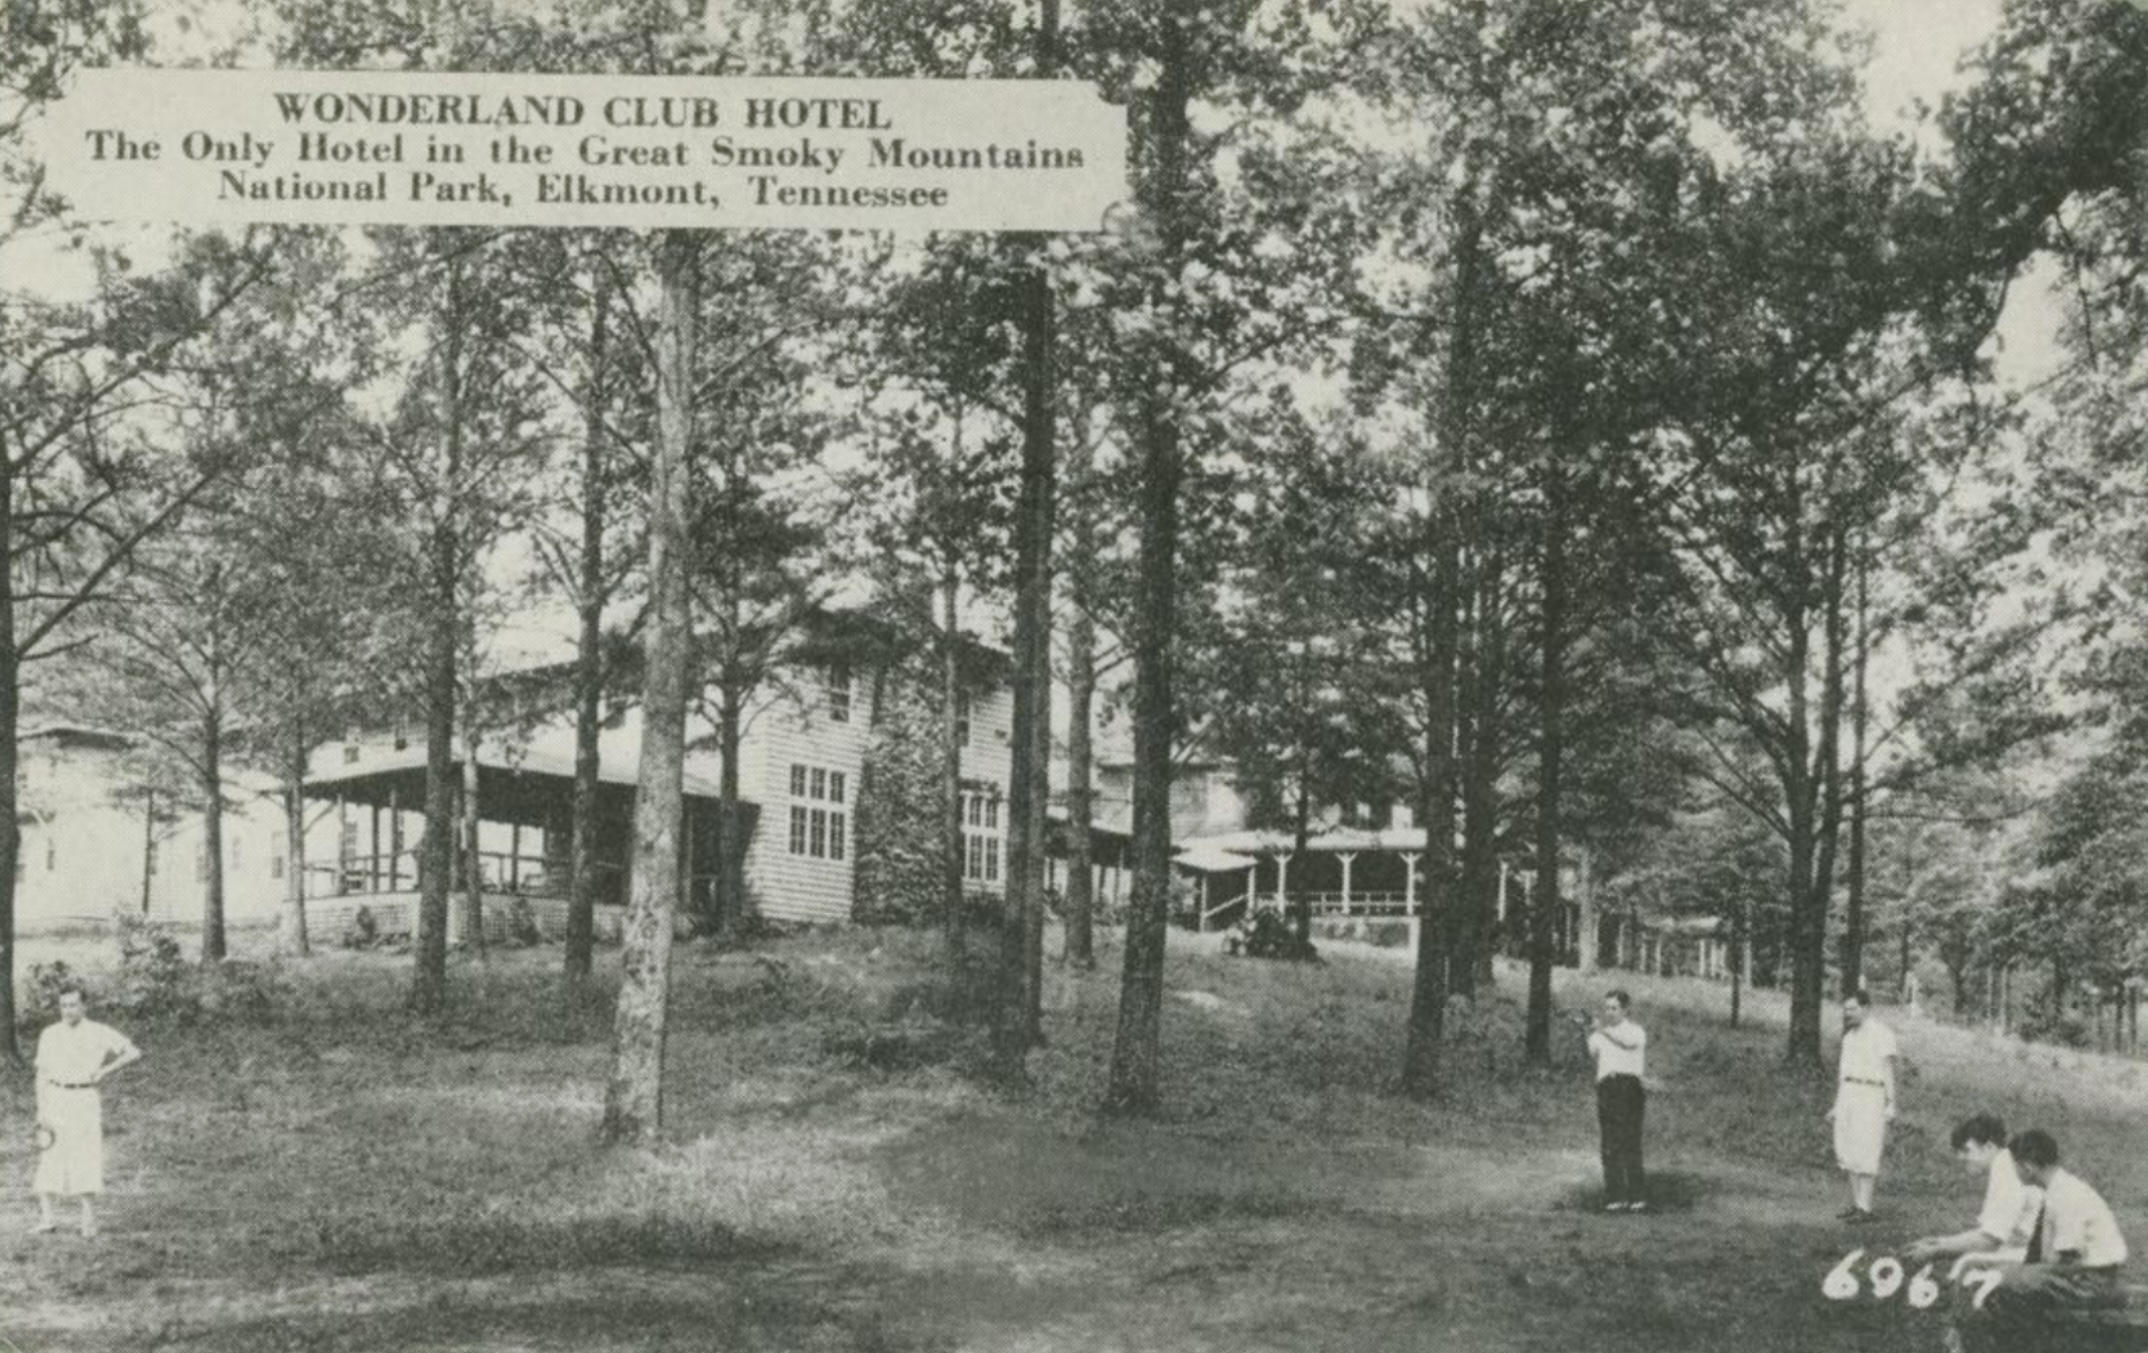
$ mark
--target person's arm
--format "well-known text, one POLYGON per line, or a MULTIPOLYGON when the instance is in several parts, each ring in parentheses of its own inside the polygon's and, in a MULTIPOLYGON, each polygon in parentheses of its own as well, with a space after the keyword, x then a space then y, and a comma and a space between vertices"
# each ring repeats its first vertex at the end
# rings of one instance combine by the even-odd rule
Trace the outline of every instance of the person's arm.
POLYGON ((93 1081, 100 1083, 115 1071, 140 1059, 142 1054, 137 1045, 123 1035, 115 1033, 116 1044, 107 1052, 108 1059, 93 1076, 93 1081))
POLYGON ((1955 1257, 1995 1250, 2001 1247, 2003 1239, 1991 1235, 1978 1227, 1950 1235, 1921 1238, 1911 1243, 1904 1254, 1904 1263, 1915 1265, 1946 1257, 1955 1257))
POLYGON ((1625 1051, 1633 1051, 1641 1046, 1643 1038, 1637 1028, 1634 1036, 1630 1038, 1622 1038, 1619 1033, 1620 1026, 1606 1026, 1599 1031, 1609 1043, 1625 1051))
POLYGON ((1890 1121, 1897 1117, 1897 1082, 1896 1067, 1898 1054, 1890 1039, 1888 1050, 1882 1061, 1882 1079, 1884 1084, 1885 1102, 1884 1117, 1890 1121))

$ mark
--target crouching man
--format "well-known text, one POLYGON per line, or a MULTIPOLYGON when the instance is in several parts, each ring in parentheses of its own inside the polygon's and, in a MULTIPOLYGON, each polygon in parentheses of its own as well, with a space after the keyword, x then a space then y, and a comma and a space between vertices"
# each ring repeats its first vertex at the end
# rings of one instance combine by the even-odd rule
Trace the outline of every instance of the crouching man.
POLYGON ((1985 1181, 1983 1201, 1973 1226, 1955 1234, 1919 1238, 1904 1252, 1904 1262, 1912 1269, 1947 1257, 1955 1260, 1950 1277, 1957 1278, 1974 1265, 2018 1263, 2023 1259, 2042 1204, 2041 1190, 2024 1183, 2006 1144, 2008 1139, 2004 1122, 1993 1114, 1977 1114, 1957 1124, 1950 1137, 1954 1155, 1971 1174, 1985 1181))
POLYGON ((2129 1251, 2109 1206, 2091 1186, 2059 1165, 2059 1150, 2050 1133, 2032 1129, 2015 1135, 2007 1145, 2022 1183, 2042 1189, 2043 1199, 2023 1263, 2006 1268, 1979 1308, 1961 1302, 1956 1319, 1962 1348, 1968 1351, 2067 1346, 2057 1321, 2069 1311, 2124 1304, 2121 1272, 2129 1251))

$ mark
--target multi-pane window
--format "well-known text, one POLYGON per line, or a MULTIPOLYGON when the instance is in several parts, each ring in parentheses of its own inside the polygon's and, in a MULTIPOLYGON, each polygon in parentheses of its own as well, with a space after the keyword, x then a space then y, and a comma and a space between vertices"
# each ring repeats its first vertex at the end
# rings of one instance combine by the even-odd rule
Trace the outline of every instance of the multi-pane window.
POLYGON ((972 703, 970 695, 965 691, 958 691, 956 699, 956 730, 958 746, 970 746, 972 726, 972 703))
POLYGON ((962 796, 962 811, 964 838, 964 877, 969 880, 989 884, 999 882, 1001 875, 1000 796, 994 787, 983 791, 965 791, 962 796))
POLYGON ((841 860, 846 857, 847 817, 847 777, 844 772, 794 763, 790 769, 789 851, 794 855, 818 859, 841 860))
POLYGON ((836 722, 849 722, 852 702, 851 696, 852 674, 850 663, 844 661, 830 661, 823 670, 823 674, 829 718, 836 722))

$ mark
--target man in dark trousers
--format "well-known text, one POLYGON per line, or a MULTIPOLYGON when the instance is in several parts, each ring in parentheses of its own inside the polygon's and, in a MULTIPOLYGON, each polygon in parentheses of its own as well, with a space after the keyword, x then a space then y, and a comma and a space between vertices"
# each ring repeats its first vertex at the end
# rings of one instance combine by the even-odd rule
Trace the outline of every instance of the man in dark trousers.
POLYGON ((1594 1059, 1606 1212, 1647 1212, 1644 1181, 1642 1139, 1645 1102, 1643 1082, 1646 1033, 1642 1026, 1631 1018, 1629 993, 1615 989, 1605 996, 1587 1044, 1594 1059))
POLYGON ((2006 1269, 1979 1307, 1959 1312, 1953 1345, 1974 1352, 2056 1347, 2053 1318, 2067 1311, 2125 1304, 2121 1274, 2129 1251, 2110 1208, 2092 1186, 2059 1166, 2059 1147, 2048 1132, 2032 1130, 2014 1135, 2007 1147, 2023 1184, 2042 1190, 2042 1203, 2024 1262, 2006 1269))

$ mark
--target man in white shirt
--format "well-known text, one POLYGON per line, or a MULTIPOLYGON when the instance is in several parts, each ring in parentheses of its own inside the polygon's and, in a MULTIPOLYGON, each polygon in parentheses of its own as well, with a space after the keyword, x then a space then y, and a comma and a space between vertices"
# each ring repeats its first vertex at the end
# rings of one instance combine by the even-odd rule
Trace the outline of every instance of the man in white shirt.
POLYGON ((2035 1129, 2015 1135, 2007 1145, 2023 1183, 2042 1189, 2043 1199, 2024 1263, 2006 1270, 1979 1309, 1969 1308, 1957 1316, 1964 1349, 2010 1349, 2026 1345, 2047 1346, 2052 1317, 2065 1311, 2119 1305, 2125 1300, 2121 1276, 2128 1249, 2110 1208, 2089 1184, 2059 1166, 2059 1150, 2049 1133, 2035 1129))
POLYGON ((1595 1027, 1586 1043, 1594 1059, 1606 1212, 1647 1212, 1643 1166, 1642 1133, 1645 1105, 1643 1082, 1646 1030, 1630 1017, 1630 995, 1621 989, 1606 994, 1595 1027))
POLYGON ((112 1072, 141 1058, 140 1050, 117 1029, 85 1018, 86 1004, 81 989, 67 989, 59 997, 61 1019, 40 1034, 36 1057, 36 1098, 41 1150, 33 1182, 40 1213, 38 1232, 56 1229, 55 1201, 60 1195, 79 1198, 81 1232, 86 1238, 96 1235, 93 1200, 103 1187, 102 1117, 100 1085, 112 1072))
POLYGON ((1872 1206, 1888 1125, 1897 1115, 1895 1062, 1899 1053, 1893 1031, 1869 1016, 1869 998, 1862 990, 1845 996, 1841 1004, 1845 1029, 1841 1042, 1837 1097, 1827 1116, 1833 1127, 1834 1150, 1839 1164, 1850 1180, 1851 1203, 1838 1217, 1855 1225, 1876 1220, 1872 1206))
POLYGON ((2017 1262, 2024 1256, 2042 1201, 2041 1190, 2023 1183, 2006 1145, 2007 1133, 2004 1121, 1991 1114, 1976 1114, 1957 1125, 1950 1139, 1955 1156, 1970 1172, 1985 1179, 1985 1196, 1974 1226, 1958 1233, 1916 1239, 1904 1253, 1904 1263, 1914 1268, 1941 1258, 1956 1258, 1951 1276, 1958 1276, 1968 1267, 1975 1264, 2017 1262))

